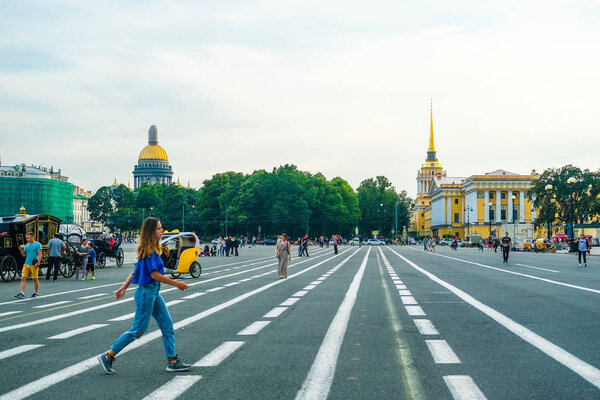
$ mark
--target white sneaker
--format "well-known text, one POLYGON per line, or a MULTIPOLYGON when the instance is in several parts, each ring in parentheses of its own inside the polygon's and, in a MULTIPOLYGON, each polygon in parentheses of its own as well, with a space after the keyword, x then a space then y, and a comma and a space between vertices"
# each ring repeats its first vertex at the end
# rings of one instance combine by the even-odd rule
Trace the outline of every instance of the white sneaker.
POLYGON ((583 264, 579 263, 579 267, 583 266, 581 265, 583 264))

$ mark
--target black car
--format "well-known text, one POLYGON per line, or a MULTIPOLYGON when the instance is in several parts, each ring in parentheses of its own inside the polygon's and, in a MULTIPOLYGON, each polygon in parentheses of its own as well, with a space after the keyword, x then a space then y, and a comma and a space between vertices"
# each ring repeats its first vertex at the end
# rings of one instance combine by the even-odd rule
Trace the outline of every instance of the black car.
POLYGON ((278 242, 274 239, 264 239, 262 243, 264 245, 276 245, 277 243, 278 242))

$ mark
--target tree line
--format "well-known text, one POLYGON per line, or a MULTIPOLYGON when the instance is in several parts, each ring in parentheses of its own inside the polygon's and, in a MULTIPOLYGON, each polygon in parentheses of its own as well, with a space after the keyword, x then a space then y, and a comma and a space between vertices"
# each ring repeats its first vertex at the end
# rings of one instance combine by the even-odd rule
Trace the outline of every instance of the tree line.
POLYGON ((560 168, 550 168, 545 170, 534 182, 527 195, 533 200, 533 205, 537 212, 535 223, 536 228, 559 223, 569 224, 572 219, 574 223, 600 223, 600 172, 581 169, 572 165, 567 165, 560 168))
POLYGON ((344 179, 338 177, 328 180, 320 173, 313 174, 299 170, 295 165, 282 165, 270 171, 258 170, 249 175, 231 171, 216 174, 203 182, 201 189, 191 189, 176 185, 144 184, 133 191, 124 185, 102 187, 89 199, 88 208, 91 218, 119 231, 138 231, 144 218, 148 216, 155 216, 160 218, 165 229, 194 231, 204 239, 227 235, 239 235, 273 237, 283 232, 294 237, 307 233, 312 237, 337 234, 347 237, 355 236, 357 228, 360 235, 368 236, 376 229, 381 235, 392 237, 396 231, 396 215, 399 232, 409 221, 409 211, 412 201, 405 191, 398 192, 386 177, 380 176, 364 180, 355 191, 344 179))

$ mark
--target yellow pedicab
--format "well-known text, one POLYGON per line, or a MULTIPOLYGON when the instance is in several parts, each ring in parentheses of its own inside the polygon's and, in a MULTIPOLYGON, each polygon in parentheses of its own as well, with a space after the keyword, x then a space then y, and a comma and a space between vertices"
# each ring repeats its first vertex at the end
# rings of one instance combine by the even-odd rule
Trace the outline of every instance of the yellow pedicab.
POLYGON ((545 238, 543 239, 537 239, 535 243, 535 247, 534 251, 539 252, 555 252, 556 250, 556 245, 550 240, 545 238))
POLYGON ((176 230, 171 232, 165 232, 160 243, 162 247, 164 245, 162 258, 165 265, 165 272, 170 274, 175 278, 188 273, 194 278, 200 277, 202 270, 198 259, 200 255, 200 241, 194 233, 190 232, 180 232, 176 230))

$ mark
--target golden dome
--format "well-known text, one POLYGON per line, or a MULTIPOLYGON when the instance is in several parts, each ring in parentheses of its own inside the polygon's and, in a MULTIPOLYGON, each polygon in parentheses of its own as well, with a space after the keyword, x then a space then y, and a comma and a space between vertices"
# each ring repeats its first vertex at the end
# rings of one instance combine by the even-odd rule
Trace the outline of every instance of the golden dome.
POLYGON ((156 144, 149 144, 142 149, 139 155, 139 160, 150 159, 154 159, 168 161, 168 157, 166 152, 160 145, 156 144))

